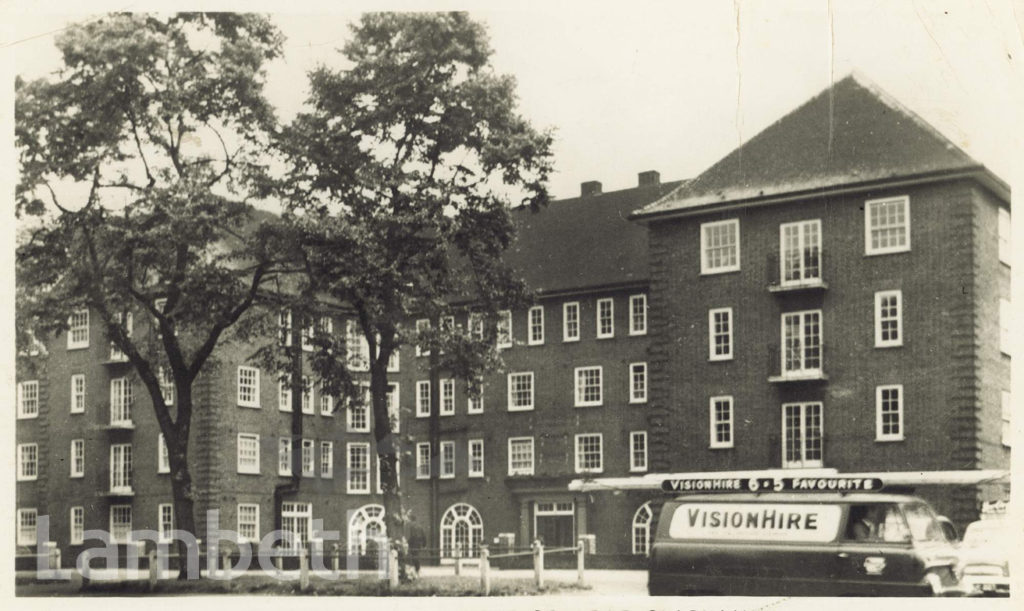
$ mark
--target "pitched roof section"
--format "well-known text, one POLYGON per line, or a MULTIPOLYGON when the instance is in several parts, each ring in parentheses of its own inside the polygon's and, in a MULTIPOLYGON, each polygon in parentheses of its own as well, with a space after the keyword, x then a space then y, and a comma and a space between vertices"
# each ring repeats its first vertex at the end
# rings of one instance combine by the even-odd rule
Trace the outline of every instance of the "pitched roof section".
POLYGON ((526 208, 515 209, 512 213, 518 232, 516 239, 505 254, 505 260, 517 270, 531 289, 544 293, 563 292, 648 281, 648 252, 647 227, 626 220, 630 213, 660 198, 684 182, 675 181, 594 195, 550 202, 547 207, 535 213, 526 208))
POLYGON ((916 115, 861 77, 849 75, 771 125, 712 166, 696 178, 638 212, 637 217, 641 217, 733 202, 820 190, 843 185, 871 183, 903 177, 937 174, 983 167, 916 115))

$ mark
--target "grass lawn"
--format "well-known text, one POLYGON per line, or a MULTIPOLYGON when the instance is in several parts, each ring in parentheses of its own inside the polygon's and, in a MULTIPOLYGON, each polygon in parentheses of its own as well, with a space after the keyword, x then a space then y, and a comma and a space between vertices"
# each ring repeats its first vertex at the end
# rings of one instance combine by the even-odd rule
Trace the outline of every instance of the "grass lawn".
MULTIPOLYGON (((15 595, 31 597, 64 596, 124 596, 241 594, 262 595, 357 596, 481 596, 479 577, 463 576, 424 577, 390 591, 386 583, 374 578, 330 581, 315 577, 311 577, 309 590, 300 592, 298 581, 280 581, 266 575, 250 575, 227 581, 218 581, 207 579, 187 581, 162 580, 151 591, 147 581, 106 582, 93 582, 79 591, 69 582, 39 582, 17 583, 15 595)), ((510 579, 492 578, 491 596, 526 596, 581 589, 574 583, 548 582, 541 591, 537 589, 531 579, 510 579)))

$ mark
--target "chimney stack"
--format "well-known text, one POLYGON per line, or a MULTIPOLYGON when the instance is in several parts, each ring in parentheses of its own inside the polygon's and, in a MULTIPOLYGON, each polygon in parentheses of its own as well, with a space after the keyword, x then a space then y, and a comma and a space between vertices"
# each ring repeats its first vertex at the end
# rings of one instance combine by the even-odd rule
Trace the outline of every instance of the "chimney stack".
POLYGON ((655 186, 660 184, 660 175, 658 171, 651 170, 638 173, 638 186, 640 187, 655 186))
POLYGON ((581 183, 581 197, 600 195, 602 192, 602 184, 598 181, 589 181, 581 183))

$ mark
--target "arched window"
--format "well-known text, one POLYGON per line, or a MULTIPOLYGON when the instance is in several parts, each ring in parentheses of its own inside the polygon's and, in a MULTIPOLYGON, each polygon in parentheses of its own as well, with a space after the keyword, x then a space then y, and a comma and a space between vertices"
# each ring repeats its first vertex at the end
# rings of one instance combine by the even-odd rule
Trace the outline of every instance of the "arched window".
POLYGON ((443 558, 453 558, 459 555, 463 557, 477 557, 483 536, 482 519, 478 511, 470 505, 463 503, 458 503, 448 508, 441 520, 441 554, 443 558))
POLYGON ((650 502, 641 505, 634 515, 632 523, 632 553, 635 555, 648 555, 650 550, 650 527, 653 517, 650 502))
POLYGON ((348 532, 348 554, 366 554, 367 546, 367 541, 386 537, 386 528, 384 520, 385 511, 383 505, 370 504, 359 508, 353 512, 349 521, 348 532))

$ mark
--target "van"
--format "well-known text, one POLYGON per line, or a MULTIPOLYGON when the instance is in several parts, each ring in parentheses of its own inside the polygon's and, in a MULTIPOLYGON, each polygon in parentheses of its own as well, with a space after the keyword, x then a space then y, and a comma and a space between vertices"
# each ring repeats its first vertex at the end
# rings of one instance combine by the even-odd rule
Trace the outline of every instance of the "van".
POLYGON ((924 501, 913 496, 875 492, 882 487, 880 480, 846 481, 842 478, 771 479, 767 481, 751 480, 665 482, 664 490, 690 492, 663 503, 650 556, 648 588, 650 595, 866 596, 957 595, 956 553, 933 509, 924 501))

